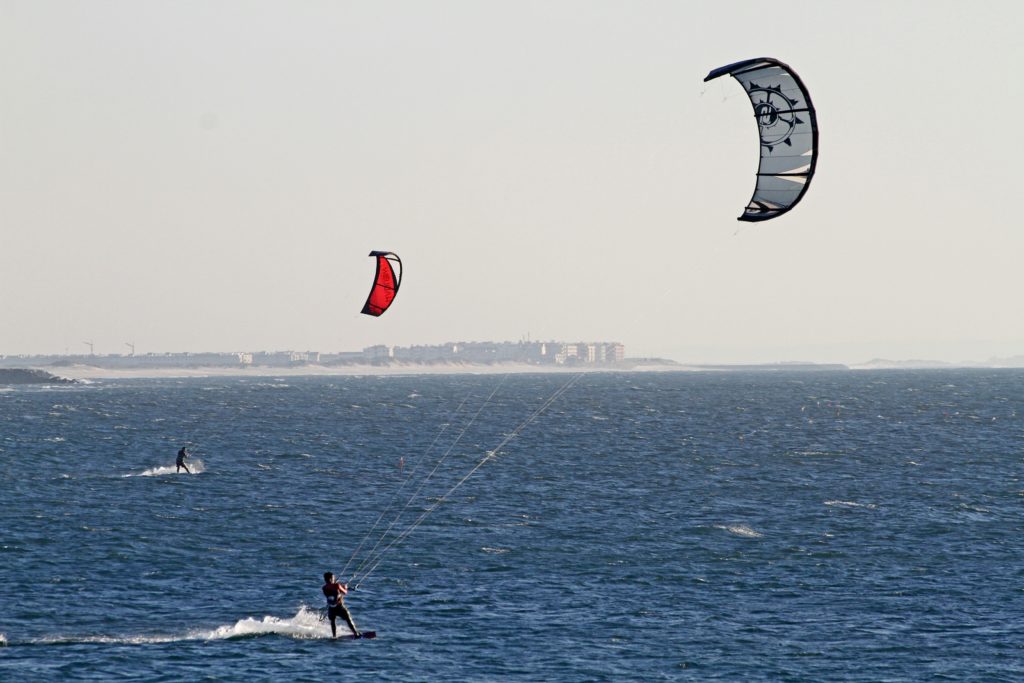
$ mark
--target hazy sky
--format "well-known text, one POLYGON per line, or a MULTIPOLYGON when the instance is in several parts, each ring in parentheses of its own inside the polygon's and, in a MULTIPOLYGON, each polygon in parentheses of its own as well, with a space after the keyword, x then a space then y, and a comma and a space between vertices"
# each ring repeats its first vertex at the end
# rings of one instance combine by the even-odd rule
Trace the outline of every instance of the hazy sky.
POLYGON ((1024 319, 1019 301, 1024 283, 1024 230, 1017 210, 1024 172, 1023 2, 676 2, 514 1, 505 2, 97 1, 0 0, 0 354, 66 352, 112 353, 192 350, 356 350, 369 345, 517 339, 620 340, 630 355, 661 355, 688 362, 805 360, 857 362, 874 357, 964 360, 1024 352, 1024 319), (709 69, 761 55, 781 59, 800 73, 817 107, 821 139, 818 172, 803 202, 791 213, 762 225, 736 222, 753 189, 759 145, 748 99, 731 77, 703 84, 709 69), (359 314, 374 272, 370 249, 396 250, 407 267, 401 293, 391 311, 378 320, 359 314))

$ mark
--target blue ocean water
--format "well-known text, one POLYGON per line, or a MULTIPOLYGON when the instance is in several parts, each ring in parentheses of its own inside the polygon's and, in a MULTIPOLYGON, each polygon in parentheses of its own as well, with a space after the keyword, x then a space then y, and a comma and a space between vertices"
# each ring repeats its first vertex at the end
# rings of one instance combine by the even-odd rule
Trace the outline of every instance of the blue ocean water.
POLYGON ((736 374, 690 373, 561 374, 122 380, 67 387, 19 387, 0 390, 0 642, 0 680, 76 680, 701 681, 1024 681, 1024 371, 953 370, 736 374), (348 604, 359 627, 378 631, 376 641, 329 640, 329 627, 319 620, 321 574, 328 569, 347 578, 366 561, 348 604), (193 444, 195 474, 174 474, 174 454, 182 444, 193 444))

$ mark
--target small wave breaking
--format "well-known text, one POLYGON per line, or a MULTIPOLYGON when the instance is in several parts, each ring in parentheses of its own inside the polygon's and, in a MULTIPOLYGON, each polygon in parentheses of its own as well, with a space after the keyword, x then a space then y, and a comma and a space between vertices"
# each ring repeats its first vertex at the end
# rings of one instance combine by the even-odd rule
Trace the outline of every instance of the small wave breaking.
POLYGON ((832 507, 855 508, 876 509, 877 505, 869 503, 859 503, 854 501, 832 500, 824 500, 824 505, 832 507))
POLYGON ((714 528, 724 530, 743 537, 752 538, 759 538, 763 536, 763 534, 746 525, 714 525, 714 528))

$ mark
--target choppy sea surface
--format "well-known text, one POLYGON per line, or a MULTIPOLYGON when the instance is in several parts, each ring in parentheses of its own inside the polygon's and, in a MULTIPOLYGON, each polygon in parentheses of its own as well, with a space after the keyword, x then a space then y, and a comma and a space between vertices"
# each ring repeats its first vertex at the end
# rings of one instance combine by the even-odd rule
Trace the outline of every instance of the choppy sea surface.
POLYGON ((90 680, 643 681, 1024 681, 1024 371, 957 370, 734 374, 692 373, 116 380, 77 386, 0 388, 0 679, 12 681, 90 680), (329 640, 329 626, 320 620, 322 572, 329 570, 360 583, 347 600, 359 628, 378 631, 377 640, 329 640), (185 443, 193 447, 192 474, 175 474, 174 453, 185 443))

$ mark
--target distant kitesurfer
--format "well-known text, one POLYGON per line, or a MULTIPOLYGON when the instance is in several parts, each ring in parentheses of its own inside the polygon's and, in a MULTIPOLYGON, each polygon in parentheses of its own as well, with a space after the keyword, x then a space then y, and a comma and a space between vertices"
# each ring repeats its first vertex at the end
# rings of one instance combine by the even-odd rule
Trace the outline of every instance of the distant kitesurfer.
POLYGON ((191 474, 191 473, 185 462, 186 456, 187 458, 189 454, 186 447, 182 447, 177 453, 176 466, 176 473, 179 473, 182 468, 188 473, 191 474))
POLYGON ((339 615, 344 618, 356 639, 361 635, 344 603, 344 598, 348 591, 348 585, 337 582, 332 572, 325 572, 323 576, 325 583, 322 587, 322 591, 327 601, 328 616, 331 625, 332 637, 336 638, 336 619, 339 615))

